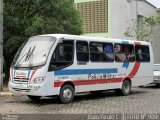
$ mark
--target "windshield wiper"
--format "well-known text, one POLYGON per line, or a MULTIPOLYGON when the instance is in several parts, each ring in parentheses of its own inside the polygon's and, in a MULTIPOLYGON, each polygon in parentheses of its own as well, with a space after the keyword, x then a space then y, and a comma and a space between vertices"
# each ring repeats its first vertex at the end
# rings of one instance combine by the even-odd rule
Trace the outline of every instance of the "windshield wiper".
POLYGON ((34 51, 36 46, 35 45, 31 52, 29 51, 31 50, 29 50, 27 55, 25 59, 25 62, 29 60, 34 51))
POLYGON ((30 47, 27 53, 23 55, 21 59, 19 60, 15 66, 18 66, 22 59, 27 55, 28 55, 31 49, 31 47, 30 47))
POLYGON ((26 58, 25 58, 25 62, 29 60, 34 51, 36 46, 34 46, 34 48, 31 50, 31 47, 29 48, 28 52, 22 56, 22 58, 17 62, 17 64, 15 65, 15 67, 18 67, 19 66, 20 67, 20 64, 19 64, 23 58, 26 56, 26 58), (27 55, 27 56, 26 55, 27 55))

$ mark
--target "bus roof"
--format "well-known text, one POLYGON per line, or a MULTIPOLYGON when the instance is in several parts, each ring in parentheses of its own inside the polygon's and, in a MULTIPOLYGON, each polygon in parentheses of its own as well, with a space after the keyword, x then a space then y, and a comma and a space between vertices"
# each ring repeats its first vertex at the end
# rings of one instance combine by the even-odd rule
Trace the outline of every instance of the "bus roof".
POLYGON ((40 36, 49 36, 57 38, 59 41, 60 38, 78 40, 82 40, 83 42, 83 40, 99 42, 99 41, 102 42, 110 42, 117 43, 132 44, 136 43, 139 44, 140 43, 142 45, 152 45, 148 42, 142 41, 131 40, 123 39, 118 39, 108 38, 94 37, 90 37, 81 35, 77 35, 63 34, 45 34, 43 35, 37 35, 40 36))

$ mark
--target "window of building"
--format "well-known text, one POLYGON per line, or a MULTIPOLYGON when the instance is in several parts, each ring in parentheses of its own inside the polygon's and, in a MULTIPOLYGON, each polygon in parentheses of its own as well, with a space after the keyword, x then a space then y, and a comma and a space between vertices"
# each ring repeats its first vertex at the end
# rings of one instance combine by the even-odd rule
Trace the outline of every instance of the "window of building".
POLYGON ((93 62, 104 62, 109 61, 107 62, 111 61, 114 61, 113 49, 113 45, 110 43, 93 42, 90 42, 90 60, 93 62))
POLYGON ((149 55, 150 51, 149 53, 149 47, 148 46, 144 46, 139 45, 135 46, 136 60, 136 61, 145 62, 149 62, 150 60, 150 53, 149 55))
POLYGON ((134 46, 129 44, 117 44, 117 43, 114 45, 115 59, 117 62, 122 62, 126 61, 131 62, 135 61, 134 46))
POLYGON ((89 61, 89 57, 88 46, 88 42, 84 41, 77 41, 76 44, 77 57, 77 61, 80 62, 88 62, 89 61))

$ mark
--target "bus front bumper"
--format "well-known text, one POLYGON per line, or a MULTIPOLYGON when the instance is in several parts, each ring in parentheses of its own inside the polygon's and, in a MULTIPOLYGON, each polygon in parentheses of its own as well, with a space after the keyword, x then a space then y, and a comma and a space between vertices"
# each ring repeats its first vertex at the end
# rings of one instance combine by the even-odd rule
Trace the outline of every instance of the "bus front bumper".
POLYGON ((47 90, 45 88, 44 84, 16 84, 12 82, 10 82, 8 83, 9 89, 10 91, 18 94, 26 95, 41 96, 49 96, 58 94, 55 92, 58 90, 53 90, 53 92, 47 92, 47 90))

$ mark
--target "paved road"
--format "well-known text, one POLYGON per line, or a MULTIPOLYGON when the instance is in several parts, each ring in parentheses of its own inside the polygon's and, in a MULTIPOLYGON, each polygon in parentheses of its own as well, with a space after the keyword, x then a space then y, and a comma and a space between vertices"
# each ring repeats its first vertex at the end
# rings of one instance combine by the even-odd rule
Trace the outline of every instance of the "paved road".
POLYGON ((133 93, 128 96, 119 96, 114 93, 114 91, 108 91, 102 94, 90 94, 88 93, 77 95, 74 100, 73 103, 67 104, 60 104, 57 100, 56 98, 43 98, 38 102, 34 102, 30 100, 25 96, 0 96, 0 113, 3 114, 107 114, 115 114, 113 113, 125 114, 123 113, 130 114, 128 113, 134 114, 132 113, 138 114, 142 113, 143 114, 156 114, 160 113, 160 88, 159 88, 155 86, 147 86, 149 87, 141 88, 134 88, 132 89, 133 93))

